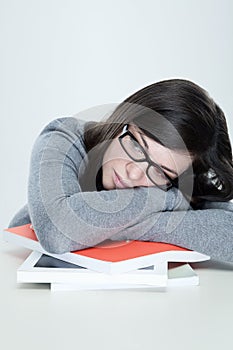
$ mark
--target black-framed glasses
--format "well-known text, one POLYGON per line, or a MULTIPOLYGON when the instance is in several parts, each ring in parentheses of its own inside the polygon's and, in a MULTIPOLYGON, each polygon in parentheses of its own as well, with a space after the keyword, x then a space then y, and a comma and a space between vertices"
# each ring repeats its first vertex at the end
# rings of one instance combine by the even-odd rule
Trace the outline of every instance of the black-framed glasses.
POLYGON ((132 133, 128 129, 128 125, 125 125, 123 129, 122 133, 118 138, 120 143, 122 147, 126 153, 133 161, 138 162, 147 162, 148 164, 146 171, 146 175, 153 184, 162 189, 166 191, 177 184, 177 179, 173 179, 168 176, 160 166, 160 165, 151 160, 149 156, 145 150, 140 144, 132 133))

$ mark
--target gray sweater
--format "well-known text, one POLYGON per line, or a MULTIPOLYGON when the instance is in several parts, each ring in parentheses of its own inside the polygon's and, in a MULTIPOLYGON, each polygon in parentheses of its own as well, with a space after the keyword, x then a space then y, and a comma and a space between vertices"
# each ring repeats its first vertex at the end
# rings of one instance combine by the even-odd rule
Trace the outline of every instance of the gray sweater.
POLYGON ((217 260, 229 261, 233 262, 233 204, 229 202, 225 203, 217 202, 206 202, 201 210, 192 210, 189 204, 178 189, 173 188, 166 192, 154 187, 146 187, 85 192, 81 190, 79 179, 79 173, 85 166, 88 160, 83 138, 85 122, 72 117, 57 119, 48 124, 39 135, 32 149, 28 187, 28 203, 14 216, 9 225, 11 227, 31 223, 40 242, 46 251, 53 253, 62 253, 95 245, 107 239, 119 240, 130 239, 170 243, 206 254, 217 260))

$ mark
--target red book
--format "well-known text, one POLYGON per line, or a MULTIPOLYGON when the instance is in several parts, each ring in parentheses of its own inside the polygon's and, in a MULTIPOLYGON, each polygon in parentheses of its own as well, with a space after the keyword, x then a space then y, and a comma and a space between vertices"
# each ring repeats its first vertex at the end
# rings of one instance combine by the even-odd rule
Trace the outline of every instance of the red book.
POLYGON ((65 261, 87 268, 94 271, 109 273, 120 273, 129 271, 166 262, 195 262, 208 260, 210 257, 206 255, 177 246, 165 243, 134 241, 114 241, 108 240, 94 247, 72 252, 61 254, 53 254, 46 251, 43 248, 40 244, 30 224, 26 225, 5 229, 4 236, 5 240, 42 253, 56 258, 65 261))

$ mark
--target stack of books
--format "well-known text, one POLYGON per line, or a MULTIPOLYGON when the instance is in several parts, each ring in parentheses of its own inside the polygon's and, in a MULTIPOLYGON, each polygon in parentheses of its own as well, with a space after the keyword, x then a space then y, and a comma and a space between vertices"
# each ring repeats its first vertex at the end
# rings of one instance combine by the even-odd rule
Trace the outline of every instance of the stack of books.
POLYGON ((110 289, 140 289, 144 288, 148 289, 163 288, 174 286, 190 286, 199 284, 199 277, 188 263, 204 261, 209 260, 209 256, 174 245, 163 243, 135 241, 114 241, 108 240, 97 246, 77 251, 61 254, 55 254, 45 251, 39 242, 31 225, 25 225, 4 230, 4 240, 14 243, 32 250, 33 251, 17 270, 17 282, 22 283, 51 283, 51 291, 66 290, 87 290, 110 289))

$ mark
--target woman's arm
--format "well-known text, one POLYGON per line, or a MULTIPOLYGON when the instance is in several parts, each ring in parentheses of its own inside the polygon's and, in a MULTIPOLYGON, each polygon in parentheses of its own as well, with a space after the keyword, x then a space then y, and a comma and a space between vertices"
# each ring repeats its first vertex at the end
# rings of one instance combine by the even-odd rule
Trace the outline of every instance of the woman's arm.
MULTIPOLYGON (((140 240, 149 241, 161 242, 173 244, 191 249, 210 256, 211 258, 223 261, 233 262, 233 204, 226 206, 231 210, 217 209, 189 210, 184 212, 182 211, 164 212, 159 215, 156 212, 154 215, 155 225, 144 235, 140 237, 140 240)), ((122 231, 121 235, 118 235, 118 239, 126 239, 128 234, 132 237, 132 232, 124 234, 122 231)))

